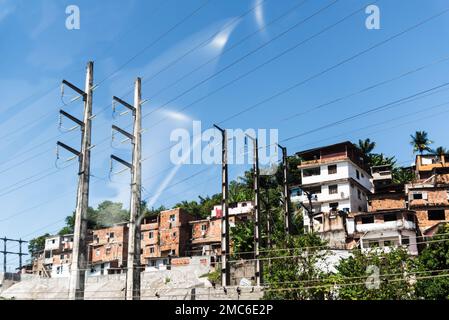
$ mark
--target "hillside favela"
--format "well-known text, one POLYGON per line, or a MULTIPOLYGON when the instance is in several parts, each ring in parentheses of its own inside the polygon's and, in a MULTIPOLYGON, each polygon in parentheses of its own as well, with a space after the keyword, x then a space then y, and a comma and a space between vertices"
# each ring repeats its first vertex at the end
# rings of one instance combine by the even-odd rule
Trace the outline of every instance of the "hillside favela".
POLYGON ((5 306, 34 313, 62 304, 62 313, 74 309, 93 317, 83 306, 89 304, 106 318, 144 308, 137 316, 162 312, 164 319, 192 318, 279 317, 282 311, 294 316, 305 307, 343 315, 357 306, 383 313, 383 303, 393 304, 397 310, 428 309, 423 302, 449 300, 449 144, 447 127, 449 107, 449 6, 445 0, 375 1, 349 0, 160 0, 104 1, 0 0, 0 199, 0 311, 5 306), (18 307, 23 303, 33 303, 33 308, 18 307), (345 306, 341 313, 332 307, 345 306))

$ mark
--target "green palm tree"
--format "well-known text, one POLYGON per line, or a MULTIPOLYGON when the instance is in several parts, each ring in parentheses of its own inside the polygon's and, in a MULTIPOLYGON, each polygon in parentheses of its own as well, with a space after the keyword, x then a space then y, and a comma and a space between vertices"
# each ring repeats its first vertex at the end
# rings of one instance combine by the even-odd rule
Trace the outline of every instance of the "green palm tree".
POLYGON ((368 138, 364 140, 359 139, 358 143, 358 147, 364 155, 368 157, 371 152, 372 152, 376 145, 376 143, 368 138))
POLYGON ((441 156, 449 153, 447 149, 441 146, 440 146, 436 148, 433 152, 437 155, 441 157, 441 156))
POLYGON ((413 152, 418 152, 422 155, 424 151, 432 152, 430 151, 432 151, 429 145, 433 143, 428 137, 428 133, 425 131, 416 131, 414 135, 410 135, 412 139, 410 143, 413 147, 413 152))

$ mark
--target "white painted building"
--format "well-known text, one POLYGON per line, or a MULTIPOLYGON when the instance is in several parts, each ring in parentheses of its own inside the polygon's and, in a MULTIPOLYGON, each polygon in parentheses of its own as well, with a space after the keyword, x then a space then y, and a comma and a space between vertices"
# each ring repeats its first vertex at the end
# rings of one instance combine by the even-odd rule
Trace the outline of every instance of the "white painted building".
POLYGON ((45 268, 49 271, 51 277, 67 277, 69 274, 72 254, 73 244, 73 234, 69 234, 65 235, 58 235, 49 237, 45 239, 44 256, 44 264, 45 268))
MULTIPOLYGON (((238 215, 245 215, 249 214, 253 211, 254 207, 254 205, 252 201, 241 201, 243 202, 231 203, 229 205, 228 212, 229 216, 238 215)), ((211 217, 221 217, 222 215, 222 206, 220 205, 215 205, 212 210, 211 213, 211 217)))
POLYGON ((391 210, 391 211, 367 213, 356 214, 355 216, 347 219, 348 233, 349 236, 354 236, 358 241, 362 251, 377 250, 389 251, 393 248, 400 246, 404 246, 412 256, 418 254, 417 239, 417 226, 415 212, 406 210, 391 210))
MULTIPOLYGON (((309 208, 310 205, 307 193, 310 194, 314 214, 318 214, 321 212, 329 213, 335 211, 356 212, 367 211, 367 195, 373 192, 373 183, 366 164, 366 160, 359 150, 350 142, 344 142, 328 146, 299 152, 297 154, 301 159, 301 164, 297 167, 301 170, 302 182, 300 188, 292 188, 291 197, 291 201, 301 203, 309 208)), ((305 213, 304 222, 306 229, 310 224, 309 217, 305 213)))

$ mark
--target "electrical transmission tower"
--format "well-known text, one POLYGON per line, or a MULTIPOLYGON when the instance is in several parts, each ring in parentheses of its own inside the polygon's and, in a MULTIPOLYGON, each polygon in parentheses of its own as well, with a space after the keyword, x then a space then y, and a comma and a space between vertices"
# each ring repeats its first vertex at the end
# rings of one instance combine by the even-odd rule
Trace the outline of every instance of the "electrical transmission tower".
POLYGON ((3 272, 6 273, 7 271, 7 255, 9 254, 14 255, 18 255, 19 257, 19 267, 21 270, 22 266, 22 256, 27 255, 26 253, 22 253, 22 243, 26 243, 28 242, 21 239, 12 239, 4 237, 0 239, 3 241, 3 249, 0 253, 4 254, 3 255, 3 272), (19 252, 12 252, 7 250, 7 243, 8 241, 13 242, 18 242, 19 244, 19 252))
POLYGON ((141 135, 142 131, 141 124, 141 78, 136 78, 135 85, 134 106, 131 105, 119 98, 114 96, 113 99, 114 103, 117 102, 131 111, 134 119, 134 126, 132 134, 114 125, 112 127, 113 130, 118 132, 131 141, 133 147, 132 156, 132 164, 114 155, 111 155, 111 160, 117 161, 131 170, 131 197, 128 242, 127 270, 126 283, 126 300, 140 300, 140 294, 141 273, 140 252, 141 242, 140 225, 141 203, 141 190, 142 186, 141 179, 141 153, 142 149, 141 142, 141 135))
POLYGON ((80 89, 66 80, 61 81, 63 85, 67 86, 78 94, 82 96, 84 103, 84 111, 83 120, 80 120, 64 111, 60 109, 60 114, 74 122, 80 127, 82 135, 81 150, 79 151, 59 141, 57 143, 58 147, 61 147, 74 154, 79 160, 79 176, 75 217, 74 234, 74 238, 69 279, 69 300, 80 300, 84 298, 85 276, 88 261, 87 256, 87 217, 89 190, 90 166, 91 134, 92 107, 93 89, 93 63, 91 60, 87 65, 85 85, 85 90, 80 89))

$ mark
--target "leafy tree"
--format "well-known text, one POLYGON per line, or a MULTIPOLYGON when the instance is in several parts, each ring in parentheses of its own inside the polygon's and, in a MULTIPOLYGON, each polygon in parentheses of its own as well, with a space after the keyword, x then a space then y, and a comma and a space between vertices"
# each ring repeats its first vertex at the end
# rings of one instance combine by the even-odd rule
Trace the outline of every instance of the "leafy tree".
POLYGON ((422 155, 424 151, 432 152, 430 151, 432 151, 429 145, 433 143, 428 137, 428 133, 425 131, 416 131, 415 134, 410 136, 412 140, 411 140, 410 144, 413 146, 413 150, 414 152, 418 152, 422 155))
POLYGON ((411 273, 414 269, 413 262, 408 253, 404 248, 395 248, 388 252, 381 250, 372 250, 368 252, 362 252, 358 249, 352 250, 352 256, 342 260, 336 268, 337 272, 332 278, 337 288, 336 292, 338 299, 351 300, 392 300, 413 299, 414 295, 411 273))
POLYGON ((232 248, 232 254, 235 259, 243 258, 245 257, 252 256, 252 254, 238 254, 241 253, 248 253, 253 251, 254 245, 254 221, 248 221, 244 223, 237 223, 234 227, 230 228, 230 236, 232 248))
POLYGON ((413 171, 409 168, 400 167, 398 168, 393 168, 392 176, 393 178, 393 183, 398 184, 404 184, 412 182, 415 178, 415 175, 413 171))
POLYGON ((431 241, 421 253, 418 257, 418 270, 420 271, 417 277, 416 291, 418 297, 426 299, 439 300, 443 299, 448 300, 449 298, 449 277, 447 277, 447 271, 449 268, 449 224, 445 224, 440 226, 436 234, 431 239, 431 241))
POLYGON ((198 202, 194 200, 189 202, 190 201, 182 201, 174 206, 181 208, 190 214, 196 217, 203 218, 210 216, 211 211, 215 205, 219 205, 221 202, 221 192, 210 197, 209 196, 205 197, 199 197, 200 201, 198 202))
POLYGON ((358 147, 363 154, 367 157, 369 156, 375 147, 376 145, 376 143, 368 138, 364 140, 359 139, 357 147, 358 147))
POLYGON ((376 153, 371 153, 373 154, 369 154, 368 157, 369 166, 374 167, 372 166, 389 165, 393 167, 394 167, 396 163, 395 157, 394 156, 390 157, 385 156, 383 153, 378 154, 376 153))
POLYGON ((111 226, 115 224, 129 221, 129 211, 124 209, 122 203, 116 203, 109 201, 104 201, 98 205, 96 212, 96 220, 95 222, 96 228, 101 228, 111 226))
POLYGON ((29 241, 28 246, 28 251, 29 251, 31 256, 34 256, 39 252, 43 250, 44 250, 45 244, 45 239, 51 235, 47 233, 45 234, 40 236, 33 239, 29 241))
POLYGON ((164 206, 162 204, 160 207, 156 208, 154 208, 154 207, 150 209, 146 207, 146 204, 143 204, 143 209, 142 207, 143 212, 143 216, 146 218, 154 218, 156 217, 161 213, 159 212, 164 211, 168 209, 164 206))
POLYGON ((265 257, 273 259, 265 259, 264 266, 264 283, 270 287, 264 291, 264 299, 298 300, 331 298, 331 293, 328 274, 321 266, 323 261, 328 254, 327 250, 322 247, 326 244, 315 234, 308 233, 298 236, 291 236, 279 238, 275 240, 276 244, 275 250, 268 251, 265 257))
POLYGON ((436 154, 436 155, 441 156, 449 153, 447 149, 441 146, 438 147, 432 152, 436 154))

